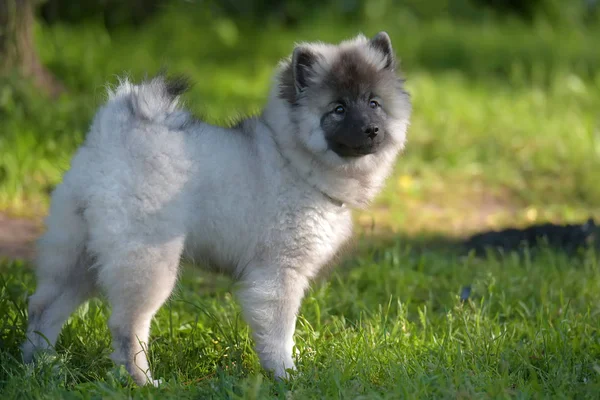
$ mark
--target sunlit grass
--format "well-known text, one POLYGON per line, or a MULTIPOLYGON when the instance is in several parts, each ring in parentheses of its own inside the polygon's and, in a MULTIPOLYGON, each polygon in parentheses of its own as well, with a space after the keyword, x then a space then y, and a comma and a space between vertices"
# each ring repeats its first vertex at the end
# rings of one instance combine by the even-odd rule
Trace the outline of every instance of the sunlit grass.
POLYGON ((434 250, 419 254, 410 250, 405 242, 369 248, 347 261, 326 281, 316 284, 306 298, 300 316, 296 338, 299 373, 291 382, 274 383, 261 369, 227 280, 186 268, 175 296, 163 307, 153 323, 151 360, 156 375, 166 380, 163 388, 135 390, 123 372, 114 368, 109 359, 109 336, 106 324, 108 311, 103 303, 95 300, 75 314, 66 326, 57 347, 58 354, 32 368, 20 364, 17 346, 23 337, 25 290, 31 287, 31 274, 20 265, 2 264, 4 278, 0 285, 1 337, 0 388, 5 398, 28 397, 60 398, 68 393, 80 399, 95 395, 123 397, 152 395, 160 397, 265 398, 287 391, 292 398, 367 398, 513 397, 594 398, 600 389, 600 277, 596 256, 592 251, 575 260, 548 250, 534 260, 511 257, 478 261, 434 250), (464 303, 458 297, 465 286, 472 286, 471 297, 464 303))

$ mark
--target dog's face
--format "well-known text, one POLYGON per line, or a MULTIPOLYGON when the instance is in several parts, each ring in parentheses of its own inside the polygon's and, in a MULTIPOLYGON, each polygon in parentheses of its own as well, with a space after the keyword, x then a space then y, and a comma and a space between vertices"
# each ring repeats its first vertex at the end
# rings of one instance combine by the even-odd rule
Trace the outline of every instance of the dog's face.
POLYGON ((383 31, 370 40, 362 36, 336 46, 324 44, 307 44, 296 47, 291 62, 284 66, 279 83, 280 97, 290 104, 292 122, 297 126, 294 133, 296 141, 322 161, 332 165, 357 164, 390 148, 401 148, 405 139, 405 131, 410 111, 410 101, 402 86, 402 81, 396 76, 396 63, 389 36, 383 31))

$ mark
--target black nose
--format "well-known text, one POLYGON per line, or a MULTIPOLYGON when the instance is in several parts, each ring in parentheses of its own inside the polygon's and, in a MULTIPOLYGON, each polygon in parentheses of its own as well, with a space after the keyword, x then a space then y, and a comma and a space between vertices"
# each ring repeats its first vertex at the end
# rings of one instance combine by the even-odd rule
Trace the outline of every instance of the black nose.
POLYGON ((372 139, 376 137, 379 130, 379 128, 375 125, 370 125, 365 129, 365 133, 366 133, 368 137, 372 139))

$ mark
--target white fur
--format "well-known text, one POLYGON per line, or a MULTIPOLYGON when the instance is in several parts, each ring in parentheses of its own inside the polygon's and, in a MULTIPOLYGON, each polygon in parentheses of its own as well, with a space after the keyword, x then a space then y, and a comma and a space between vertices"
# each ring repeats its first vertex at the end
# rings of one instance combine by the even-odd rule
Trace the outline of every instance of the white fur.
MULTIPOLYGON (((169 296, 176 280, 181 255, 193 260, 205 259, 240 282, 239 296, 263 366, 279 377, 286 377, 286 369, 293 368, 292 351, 296 315, 309 282, 352 234, 350 209, 339 205, 364 206, 376 195, 404 142, 409 110, 403 110, 392 133, 397 136, 392 147, 347 163, 328 150, 317 122, 307 114, 303 128, 309 130, 306 146, 299 146, 290 119, 290 106, 273 91, 262 116, 244 121, 243 128, 225 129, 194 120, 177 106, 177 99, 169 96, 161 78, 137 86, 124 80, 97 114, 84 144, 78 149, 61 185, 54 191, 45 235, 39 241, 37 268, 38 288, 30 300, 28 338, 23 346, 24 358, 30 360, 35 349, 53 345, 65 320, 76 307, 100 289, 106 294, 113 310, 109 322, 113 339, 115 361, 124 364, 138 384, 152 382, 143 350, 148 337, 151 318, 169 296)), ((366 40, 360 37, 341 46, 359 46, 366 40)), ((339 47, 318 45, 328 56, 339 47)))

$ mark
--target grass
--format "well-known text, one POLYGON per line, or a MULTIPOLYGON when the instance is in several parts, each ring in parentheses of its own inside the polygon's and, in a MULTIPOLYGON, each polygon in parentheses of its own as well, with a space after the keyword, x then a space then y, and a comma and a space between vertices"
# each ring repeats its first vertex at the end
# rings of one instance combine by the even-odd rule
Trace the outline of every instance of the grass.
POLYGON ((106 325, 108 311, 102 301, 92 301, 69 320, 57 345, 58 354, 33 367, 21 364, 17 347, 23 337, 26 291, 33 286, 30 272, 19 263, 3 264, 4 276, 1 284, 0 311, 4 317, 0 326, 0 386, 5 398, 267 398, 275 396, 290 398, 595 398, 600 388, 600 272, 596 253, 587 252, 574 260, 548 249, 534 259, 510 256, 477 260, 435 250, 416 252, 400 241, 386 246, 365 247, 328 278, 314 286, 304 302, 297 327, 296 341, 299 354, 299 374, 289 382, 275 383, 260 368, 239 309, 230 292, 229 280, 186 267, 175 295, 159 312, 153 323, 151 355, 153 372, 166 381, 160 389, 136 388, 109 360, 109 335, 106 325), (462 287, 470 285, 473 293, 465 303, 459 299, 462 287))
POLYGON ((35 288, 29 263, 0 261, 0 396, 6 398, 404 398, 596 398, 600 388, 600 274, 597 254, 591 249, 573 258, 548 248, 535 257, 509 255, 481 259, 459 256, 452 240, 471 231, 507 225, 522 225, 542 220, 579 221, 590 215, 600 217, 600 189, 594 171, 600 170, 600 51, 596 45, 600 26, 556 28, 540 22, 531 26, 509 21, 453 21, 446 18, 422 19, 396 8, 346 24, 327 16, 287 29, 267 23, 259 29, 248 22, 216 17, 192 7, 165 11, 136 31, 125 29, 109 33, 98 24, 37 26, 36 34, 42 59, 67 86, 70 92, 54 102, 43 97, 18 78, 0 80, 0 211, 33 216, 44 215, 49 192, 59 181, 77 144, 81 143, 95 109, 104 99, 104 86, 127 70, 135 79, 164 67, 190 75, 196 84, 185 98, 190 108, 212 122, 226 123, 229 118, 259 110, 265 99, 273 66, 300 40, 338 41, 362 31, 370 35, 384 29, 389 31, 402 63, 415 106, 408 146, 384 192, 369 211, 357 214, 357 248, 325 279, 315 283, 303 305, 296 334, 299 374, 288 382, 274 382, 260 368, 228 279, 185 266, 177 291, 153 321, 151 357, 154 374, 166 381, 161 388, 137 388, 111 363, 106 303, 96 299, 78 310, 63 329, 55 355, 32 367, 21 364, 18 347, 24 336, 26 294, 35 288), (466 285, 473 291, 464 303, 459 296, 466 285))

